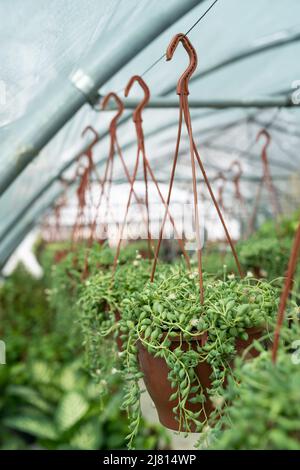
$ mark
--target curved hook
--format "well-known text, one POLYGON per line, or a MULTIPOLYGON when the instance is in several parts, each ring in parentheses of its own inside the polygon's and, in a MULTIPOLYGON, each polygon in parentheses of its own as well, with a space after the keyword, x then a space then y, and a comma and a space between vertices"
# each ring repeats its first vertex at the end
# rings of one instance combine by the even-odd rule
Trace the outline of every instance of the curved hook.
POLYGON ((88 131, 92 132, 94 135, 94 139, 90 145, 89 148, 93 147, 98 141, 99 140, 99 136, 95 129, 90 125, 87 125, 83 131, 82 130, 81 136, 83 137, 87 132, 88 131))
POLYGON ((230 165, 228 170, 231 171, 233 171, 235 166, 237 169, 237 170, 234 174, 233 178, 234 182, 235 180, 239 180, 242 175, 243 172, 242 167, 240 161, 236 160, 233 160, 230 165))
POLYGON ((263 149, 263 154, 264 154, 267 148, 271 142, 271 137, 269 133, 266 129, 263 129, 259 131, 256 138, 256 142, 258 142, 259 138, 262 136, 266 137, 266 141, 264 146, 263 149))
POLYGON ((106 109, 106 107, 109 101, 113 98, 117 104, 118 110, 116 114, 113 118, 110 124, 110 129, 114 129, 116 126, 118 119, 120 118, 124 111, 124 105, 122 101, 116 93, 112 92, 110 92, 103 98, 102 105, 102 110, 106 109))
POLYGON ((166 54, 166 59, 167 61, 171 60, 177 47, 180 41, 182 43, 189 56, 190 61, 188 66, 181 76, 178 81, 177 88, 177 94, 182 94, 187 95, 189 94, 188 85, 190 79, 197 67, 198 62, 196 50, 194 48, 187 36, 182 33, 178 33, 180 34, 175 35, 171 41, 167 49, 166 54))
POLYGON ((230 165, 228 170, 232 172, 233 172, 232 181, 234 185, 235 189, 235 194, 238 199, 244 203, 243 197, 241 193, 240 186, 240 180, 243 172, 241 164, 239 160, 233 160, 230 165), (234 169, 235 168, 238 170, 234 171, 234 169))
POLYGON ((223 195, 227 179, 223 172, 221 171, 219 171, 216 176, 216 180, 219 181, 220 181, 218 188, 218 195, 219 203, 223 210, 225 210, 223 198, 223 195))
POLYGON ((150 92, 149 88, 143 79, 143 78, 137 75, 133 75, 135 76, 132 76, 127 85, 124 93, 126 98, 128 95, 131 89, 133 84, 136 82, 140 85, 144 92, 144 97, 143 99, 136 108, 133 114, 133 121, 136 122, 141 122, 142 120, 141 114, 143 110, 149 101, 150 97, 150 92))
POLYGON ((227 179, 223 172, 222 171, 218 171, 218 172, 215 178, 217 180, 219 180, 225 183, 227 180, 227 179))
POLYGON ((215 179, 218 183, 219 181, 219 191, 223 192, 225 186, 227 182, 227 178, 223 172, 221 171, 219 171, 216 176, 215 179))
POLYGON ((87 161, 87 166, 85 166, 84 162, 81 161, 83 160, 80 160, 76 169, 75 175, 75 179, 77 177, 83 177, 89 166, 89 161, 87 161))

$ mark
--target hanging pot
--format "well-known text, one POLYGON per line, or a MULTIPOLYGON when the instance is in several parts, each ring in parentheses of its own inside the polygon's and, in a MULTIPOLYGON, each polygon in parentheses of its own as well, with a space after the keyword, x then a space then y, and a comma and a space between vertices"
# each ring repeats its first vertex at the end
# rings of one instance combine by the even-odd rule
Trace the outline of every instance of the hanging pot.
MULTIPOLYGON (((169 369, 166 362, 163 358, 156 358, 151 354, 147 350, 139 340, 138 345, 138 355, 140 368, 144 375, 144 382, 149 393, 156 407, 160 423, 166 427, 173 430, 180 431, 179 426, 179 422, 175 418, 176 416, 172 409, 178 404, 177 400, 172 401, 168 400, 174 391, 171 387, 168 377, 169 369)), ((197 403, 193 404, 187 401, 186 408, 193 412, 202 412, 197 420, 204 422, 214 409, 214 406, 209 398, 208 391, 211 385, 210 376, 212 372, 211 367, 207 361, 203 361, 198 364, 195 371, 200 383, 201 383, 206 400, 204 404, 197 403)), ((196 336, 188 342, 180 338, 180 336, 170 339, 172 343, 170 347, 171 352, 179 346, 183 351, 189 350, 190 345, 195 351, 198 346, 203 346, 207 338, 203 335, 196 336)), ((249 336, 248 340, 236 339, 236 346, 237 354, 241 355, 248 346, 256 339, 261 338, 262 330, 259 328, 251 328, 246 330, 249 336)), ((252 348, 248 354, 252 357, 258 356, 259 352, 252 348)), ((191 426, 191 432, 195 432, 195 426, 191 426)), ((196 395, 190 394, 189 399, 196 395)))

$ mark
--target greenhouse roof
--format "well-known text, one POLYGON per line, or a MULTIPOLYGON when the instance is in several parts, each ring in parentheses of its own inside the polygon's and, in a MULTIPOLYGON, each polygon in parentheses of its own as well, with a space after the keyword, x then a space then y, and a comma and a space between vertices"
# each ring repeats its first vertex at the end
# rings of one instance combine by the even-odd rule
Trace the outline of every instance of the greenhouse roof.
MULTIPOLYGON (((107 158, 109 141, 108 128, 112 112, 99 112, 100 97, 113 90, 123 99, 125 86, 133 74, 142 75, 151 90, 151 99, 143 119, 148 157, 160 181, 168 181, 177 132, 178 112, 177 81, 188 60, 183 48, 179 47, 171 62, 165 60, 166 49, 172 37, 179 32, 187 33, 198 54, 198 67, 190 82, 190 100, 194 134, 209 175, 228 168, 233 159, 240 159, 243 166, 243 178, 249 199, 254 193, 251 185, 260 180, 262 170, 260 160, 261 144, 256 142, 257 131, 266 126, 272 135, 269 157, 273 178, 285 197, 292 179, 299 168, 298 153, 300 132, 296 126, 299 115, 297 90, 300 78, 298 59, 300 51, 300 3, 296 0, 254 0, 248 3, 237 0, 171 0, 164 2, 157 0, 74 0, 42 2, 36 0, 0 2, 0 14, 2 18, 0 60, 1 65, 0 88, 0 119, 1 153, 0 168, 1 210, 0 233, 0 264, 4 263, 18 244, 63 191, 61 177, 72 177, 77 157, 85 151, 93 138, 92 134, 81 135, 86 125, 93 125, 100 137, 93 154, 100 169, 107 158)), ((128 166, 132 169, 136 144, 135 131, 131 120, 132 108, 142 96, 135 86, 125 104, 126 110, 118 129, 119 137, 128 166)), ((188 143, 185 139, 180 174, 182 184, 190 184, 190 170, 184 162, 188 143)))

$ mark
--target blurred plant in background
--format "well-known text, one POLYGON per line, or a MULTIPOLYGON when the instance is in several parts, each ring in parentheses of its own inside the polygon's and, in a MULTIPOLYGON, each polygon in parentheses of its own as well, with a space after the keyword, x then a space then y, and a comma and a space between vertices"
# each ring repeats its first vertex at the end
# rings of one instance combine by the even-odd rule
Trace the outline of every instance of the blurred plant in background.
POLYGON ((235 365, 234 377, 229 377, 228 386, 223 397, 230 405, 227 409, 226 416, 218 423, 219 433, 219 438, 212 448, 218 449, 245 450, 283 450, 300 450, 300 409, 299 405, 300 371, 299 364, 294 364, 291 355, 281 350, 276 364, 272 363, 270 353, 263 351, 260 356, 251 361, 244 361, 238 358, 235 365))
MULTIPOLYGON (((117 371, 113 370, 103 380, 96 384, 91 378, 83 366, 82 339, 76 321, 75 310, 66 306, 71 298, 65 294, 65 303, 60 305, 56 301, 55 308, 49 304, 48 299, 53 293, 49 292, 49 265, 44 261, 45 277, 39 280, 33 279, 21 266, 2 284, 0 292, 0 337, 5 340, 7 347, 7 364, 0 367, 0 449, 25 449, 32 448, 59 449, 126 449, 125 438, 129 426, 125 413, 120 410, 122 390, 122 381, 117 371), (104 393, 108 386, 112 392, 108 398, 104 393)), ((165 448, 169 443, 163 428, 149 425, 144 421, 137 442, 137 447, 145 449, 165 448)), ((102 353, 107 357, 107 367, 110 368, 110 355, 104 343, 102 353)), ((45 259, 51 260, 51 253, 44 252, 45 259)))
POLYGON ((274 279, 278 277, 284 277, 286 271, 293 239, 299 222, 299 214, 298 212, 289 217, 282 218, 278 220, 268 220, 261 225, 259 229, 246 240, 238 243, 237 247, 240 260, 245 269, 252 270, 255 275, 259 277, 264 277, 268 279, 274 279))

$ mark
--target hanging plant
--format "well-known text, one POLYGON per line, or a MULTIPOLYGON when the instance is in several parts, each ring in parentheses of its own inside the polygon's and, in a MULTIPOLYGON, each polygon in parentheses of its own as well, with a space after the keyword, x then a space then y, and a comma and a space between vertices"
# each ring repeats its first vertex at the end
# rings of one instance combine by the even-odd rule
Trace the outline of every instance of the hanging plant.
POLYGON ((274 279, 283 275, 284 274, 283 270, 287 263, 291 244, 291 238, 279 240, 275 235, 268 238, 261 238, 258 236, 252 236, 249 240, 241 242, 237 249, 239 254, 240 259, 243 264, 248 270, 252 271, 255 276, 262 277, 270 279, 274 279))
POLYGON ((284 275, 284 270, 287 265, 288 260, 293 237, 296 231, 298 224, 299 214, 295 212, 292 216, 279 219, 277 221, 271 220, 267 221, 247 240, 238 243, 237 248, 240 260, 245 268, 252 271, 256 276, 270 279, 274 279, 284 275))
POLYGON ((72 250, 57 264, 53 264, 53 251, 50 246, 44 250, 41 262, 45 267, 47 273, 47 267, 51 262, 51 270, 50 283, 51 287, 48 293, 51 306, 59 310, 63 308, 74 310, 81 289, 83 284, 82 277, 85 265, 87 259, 89 263, 90 276, 100 269, 107 269, 113 261, 114 253, 105 245, 100 245, 95 243, 89 248, 81 244, 76 247, 76 251, 72 250))
POLYGON ((299 405, 300 373, 299 363, 293 362, 291 354, 280 351, 276 364, 271 363, 270 352, 263 352, 260 356, 249 362, 239 360, 235 365, 234 377, 230 378, 223 399, 232 404, 227 409, 225 417, 218 425, 223 428, 219 433, 219 438, 213 446, 214 449, 253 450, 300 450, 300 409, 299 405))
POLYGON ((178 134, 164 216, 155 253, 150 280, 141 292, 136 291, 122 302, 122 314, 119 322, 123 347, 122 360, 122 371, 127 382, 123 406, 128 412, 130 419, 129 447, 133 446, 141 417, 139 379, 143 377, 146 386, 156 406, 160 420, 167 427, 185 432, 201 431, 208 420, 209 415, 215 413, 215 404, 219 399, 235 356, 248 347, 252 356, 259 352, 249 348, 254 339, 264 336, 268 337, 277 304, 276 290, 270 283, 243 278, 243 272, 234 246, 194 141, 188 102, 188 82, 197 65, 197 54, 185 34, 176 34, 167 49, 167 60, 171 60, 177 46, 181 41, 189 55, 190 64, 179 80, 177 90, 180 97, 180 109, 178 134), (185 122, 189 137, 194 201, 194 214, 198 271, 194 274, 179 265, 161 278, 155 278, 158 257, 169 207, 179 151, 179 146, 183 120, 185 122), (218 280, 208 278, 203 272, 197 185, 196 163, 200 169, 209 193, 223 227, 234 257, 241 280, 230 279, 218 280))
POLYGON ((272 352, 262 352, 261 356, 247 364, 237 360, 233 378, 229 380, 229 384, 222 398, 230 404, 218 426, 220 438, 216 445, 217 448, 236 449, 300 450, 300 419, 299 396, 300 379, 299 362, 299 345, 300 321, 299 308, 289 296, 293 287, 293 279, 295 274, 300 248, 300 225, 299 223, 294 239, 290 255, 285 283, 280 298, 273 344, 272 352))
MULTIPOLYGON (((214 407, 220 398, 235 356, 249 346, 253 339, 263 337, 268 340, 270 330, 272 331, 278 296, 276 290, 270 283, 249 278, 218 280, 204 276, 205 305, 199 305, 199 286, 197 273, 191 273, 181 266, 175 266, 162 278, 146 284, 143 290, 134 292, 129 298, 123 300, 120 327, 122 333, 123 349, 122 361, 124 375, 127 381, 126 394, 123 405, 128 411, 131 421, 129 440, 131 446, 137 430, 140 417, 138 379, 143 376, 149 392, 156 405, 161 422, 168 427, 182 431, 201 431, 206 424, 210 413, 217 413, 214 407)), ((252 348, 250 355, 259 353, 252 348)))
MULTIPOLYGON (((84 285, 78 303, 79 319, 83 333, 88 365, 93 375, 99 378, 103 379, 107 358, 99 353, 103 349, 102 344, 104 340, 114 344, 114 349, 115 353, 122 348, 119 327, 119 322, 123 312, 123 304, 133 293, 141 291, 146 283, 149 279, 151 266, 148 260, 143 259, 138 252, 134 260, 125 264, 120 264, 117 268, 114 274, 111 270, 105 271, 101 271, 87 280, 84 285)), ((159 270, 158 276, 162 275, 170 269, 168 265, 161 264, 159 270)), ((116 367, 120 366, 117 354, 115 355, 116 367)))
MULTIPOLYGON (((76 251, 71 251, 57 264, 53 264, 53 251, 51 245, 46 248, 41 257, 41 262, 46 272, 51 271, 51 275, 49 281, 51 288, 48 293, 52 307, 59 309, 64 308, 73 310, 77 308, 76 303, 81 293, 85 288, 85 284, 83 275, 86 264, 89 266, 89 275, 87 279, 93 277, 98 272, 100 276, 110 269, 114 261, 116 250, 111 248, 106 244, 100 245, 96 241, 89 247, 83 244, 76 245, 76 251)), ((139 259, 139 248, 143 249, 146 244, 142 241, 129 244, 120 251, 118 266, 133 262, 138 255, 139 259)))

